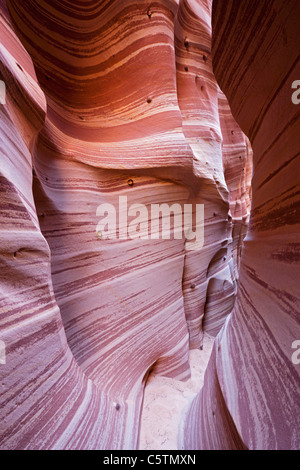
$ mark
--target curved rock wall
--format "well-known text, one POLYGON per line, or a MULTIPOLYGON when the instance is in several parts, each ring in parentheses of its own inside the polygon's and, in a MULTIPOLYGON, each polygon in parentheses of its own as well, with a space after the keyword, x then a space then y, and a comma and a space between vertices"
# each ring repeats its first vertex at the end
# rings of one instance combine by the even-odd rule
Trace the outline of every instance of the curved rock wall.
MULTIPOLYGON (((5 252, 23 259, 19 285, 13 284, 7 295, 16 299, 14 323, 11 302, 7 301, 3 314, 9 320, 3 341, 7 344, 4 389, 8 403, 2 409, 2 448, 137 448, 143 388, 149 369, 154 368, 164 374, 182 379, 189 377, 187 324, 185 320, 182 293, 182 275, 184 259, 184 240, 108 240, 101 240, 96 233, 97 220, 96 211, 100 203, 117 203, 119 195, 128 195, 128 203, 150 203, 188 200, 189 189, 181 183, 161 180, 147 172, 133 173, 136 169, 174 166, 174 178, 181 165, 185 169, 191 154, 180 128, 180 111, 176 104, 174 64, 169 50, 172 31, 168 17, 172 12, 162 4, 156 11, 157 18, 149 28, 161 29, 156 54, 169 57, 165 66, 172 81, 169 91, 148 57, 149 48, 144 43, 144 32, 134 26, 127 28, 133 11, 137 10, 137 17, 148 24, 150 18, 134 4, 124 9, 119 1, 104 18, 103 36, 107 35, 106 20, 110 15, 115 37, 108 40, 119 44, 120 32, 117 23, 121 17, 124 37, 114 63, 113 54, 105 74, 101 69, 107 58, 99 56, 100 66, 88 67, 83 56, 82 71, 100 75, 90 90, 90 75, 83 84, 78 70, 70 69, 72 87, 59 80, 66 70, 56 61, 61 53, 72 63, 73 45, 64 39, 73 32, 66 29, 52 56, 39 48, 51 49, 49 37, 53 33, 50 18, 48 34, 41 26, 44 17, 35 18, 30 4, 12 3, 8 6, 16 22, 21 21, 19 33, 31 54, 47 100, 47 113, 31 148, 32 157, 23 143, 24 156, 15 152, 14 161, 27 157, 27 179, 19 182, 12 170, 4 177, 14 192, 27 190, 32 200, 30 207, 34 214, 36 236, 26 242, 17 237, 20 254, 7 243, 5 252), (116 94, 122 76, 121 92, 132 84, 128 92, 131 102, 122 103, 116 94), (30 298, 40 283, 49 298, 37 294, 38 310, 30 298), (33 21, 29 32, 39 31, 39 39, 26 36, 28 22, 33 21), (106 112, 104 108, 110 82, 111 92, 107 100, 116 104, 106 112), (15 332, 24 310, 28 312, 16 338, 15 332), (143 64, 142 83, 136 70, 143 64), (93 103, 89 92, 99 91, 93 103), (75 86, 84 87, 81 99, 75 86), (43 80, 44 70, 54 75, 43 80), (159 122, 166 120, 166 129, 161 130, 159 122), (32 163, 34 168, 33 189, 34 203, 32 197, 32 163), (146 103, 151 90, 153 105, 146 103), (83 119, 74 113, 78 108, 84 115, 83 119), (27 44, 27 40, 38 45, 39 50, 27 44), (111 131, 116 141, 107 140, 111 131), (38 246, 35 238, 39 239, 45 253, 38 246), (45 270, 41 275, 35 264, 45 270), (133 180, 133 187, 128 185, 129 178, 133 180), (165 95, 170 96, 165 107, 165 95), (129 128, 123 134, 122 125, 129 128), (25 268, 33 274, 29 278, 25 268), (115 76, 108 77, 113 69, 115 76), (139 121, 136 113, 142 113, 139 121)), ((3 141, 16 140, 17 129, 12 124, 3 141)), ((7 49, 14 50, 15 35, 8 29, 7 49)), ((14 63, 5 80, 8 85, 18 67, 14 63)), ((6 283, 14 278, 14 271, 5 270, 6 283)), ((12 240, 12 227, 9 231, 3 220, 6 236, 12 240)), ((15 225, 23 226, 18 214, 14 216, 15 225)), ((28 96, 28 107, 34 108, 33 98, 28 96)), ((7 212, 13 211, 10 199, 7 203, 7 212)), ((14 91, 8 86, 8 96, 15 97, 14 91)), ((22 103, 16 102, 13 107, 22 110, 22 103)), ((85 34, 82 49, 87 47, 85 34)))
MULTIPOLYGON (((213 71, 211 49, 211 0, 108 1, 78 2, 74 3, 9 0, 1 3, 1 76, 7 87, 7 103, 1 106, 2 119, 1 172, 2 184, 1 259, 4 264, 1 281, 2 320, 1 339, 6 344, 6 364, 0 366, 4 400, 1 409, 1 447, 5 449, 121 449, 138 447, 140 417, 144 386, 150 372, 182 380, 189 379, 188 349, 202 347, 203 331, 216 336, 232 309, 236 293, 242 241, 246 232, 250 207, 250 181, 252 174, 252 149, 236 120, 253 142, 249 128, 257 110, 238 113, 231 86, 223 86, 222 70, 216 75, 234 110, 235 122, 224 94, 219 90, 213 71), (204 204, 204 245, 189 251, 186 239, 103 239, 96 230, 98 204, 114 204, 118 216, 124 217, 127 208, 119 206, 119 196, 128 197, 128 205, 175 204, 204 204)), ((252 447, 239 426, 240 409, 232 385, 241 366, 238 360, 239 346, 229 344, 224 353, 234 364, 224 362, 225 378, 215 365, 221 354, 215 348, 203 392, 191 407, 185 439, 185 447, 252 447), (213 429, 209 403, 215 401, 213 415, 221 424, 213 429), (209 426, 212 434, 205 442, 199 424, 209 426)), ((231 325, 236 322, 232 334, 248 338, 250 351, 251 325, 246 324, 244 311, 242 321, 235 312, 222 331, 222 339, 231 325)), ((141 216, 141 225, 148 223, 149 211, 141 216)), ((240 289, 249 287, 251 297, 251 286, 241 280, 240 289)), ((277 262, 283 256, 278 243, 277 262)), ((239 100, 245 99, 241 84, 239 100)), ((257 211, 260 221, 262 208, 258 205, 257 211)), ((253 344, 262 343, 259 334, 253 344)), ((122 223, 115 228, 122 234, 122 223)), ((216 6, 214 20, 219 17, 216 6)), ((265 281, 262 275, 259 290, 265 281)))
POLYGON ((176 54, 178 103, 181 111, 183 133, 193 152, 193 173, 197 178, 197 194, 191 201, 195 204, 204 204, 204 223, 205 231, 204 246, 198 250, 186 251, 183 281, 185 312, 190 335, 190 348, 202 347, 203 331, 215 336, 221 328, 234 303, 238 273, 237 248, 241 243, 246 230, 236 230, 237 226, 231 223, 232 218, 230 205, 240 205, 240 213, 234 208, 233 213, 234 221, 239 219, 246 228, 249 211, 249 196, 252 162, 251 150, 246 142, 245 137, 233 119, 226 99, 219 89, 212 70, 211 49, 211 1, 189 1, 185 0, 180 2, 175 21, 175 48, 176 54), (239 154, 243 154, 243 164, 247 173, 240 172, 239 154), (227 137, 229 128, 229 136, 233 128, 236 132, 234 140, 227 137))
POLYGON ((237 300, 234 309, 217 338, 206 374, 204 387, 192 404, 188 414, 182 445, 190 449, 299 449, 299 364, 292 362, 292 343, 299 338, 299 242, 299 110, 291 100, 293 81, 299 77, 299 38, 297 20, 300 14, 299 2, 264 1, 224 2, 215 0, 213 6, 213 57, 214 71, 221 88, 226 94, 235 118, 251 141, 254 155, 254 168, 252 185, 253 195, 250 228, 245 239, 240 262, 240 274, 237 300))
MULTIPOLYGON (((32 192, 32 158, 29 150, 37 132, 41 129, 44 123, 46 107, 45 99, 37 84, 31 61, 2 16, 1 21, 2 42, 1 47, 1 77, 6 83, 6 105, 1 107, 1 234, 1 340, 5 345, 5 363, 1 362, 1 449, 84 448, 97 448, 111 445, 111 427, 106 419, 113 420, 115 415, 106 396, 85 376, 76 363, 67 342, 58 307, 54 296, 51 278, 50 249, 40 230, 32 192), (109 413, 104 421, 104 410, 109 413), (14 52, 14 57, 9 53, 9 49, 14 52)), ((123 431, 119 431, 117 438, 121 443, 123 431)))

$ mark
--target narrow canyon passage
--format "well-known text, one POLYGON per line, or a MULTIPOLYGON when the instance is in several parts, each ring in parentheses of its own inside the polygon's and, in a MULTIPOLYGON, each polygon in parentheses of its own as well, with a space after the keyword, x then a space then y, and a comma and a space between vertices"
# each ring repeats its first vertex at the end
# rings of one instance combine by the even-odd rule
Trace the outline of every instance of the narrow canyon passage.
POLYGON ((140 435, 138 448, 141 450, 182 450, 181 437, 182 429, 186 413, 192 401, 203 387, 205 371, 212 352, 214 337, 210 336, 206 333, 203 338, 202 345, 202 349, 190 349, 189 362, 191 370, 191 378, 187 381, 182 381, 162 376, 151 374, 147 380, 144 392, 143 404, 140 425, 140 435))
POLYGON ((0 448, 5 449, 254 449, 298 448, 299 439, 299 365, 291 360, 293 342, 299 340, 299 290, 297 285, 299 217, 298 190, 299 158, 297 141, 299 110, 291 99, 291 85, 299 76, 297 22, 300 13, 297 1, 173 0, 36 1, 0 0, 0 77, 6 88, 5 102, 1 104, 1 209, 0 340, 5 347, 5 359, 1 363, 0 448))

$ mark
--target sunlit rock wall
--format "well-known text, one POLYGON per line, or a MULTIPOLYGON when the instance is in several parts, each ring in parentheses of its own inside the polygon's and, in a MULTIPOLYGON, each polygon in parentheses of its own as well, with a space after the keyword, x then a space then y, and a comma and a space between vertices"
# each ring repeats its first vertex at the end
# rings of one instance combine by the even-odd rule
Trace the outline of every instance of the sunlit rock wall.
POLYGON ((7 86, 6 104, 1 105, 1 304, 1 340, 6 344, 6 364, 1 364, 1 449, 133 449, 138 446, 139 426, 144 385, 150 372, 183 380, 189 379, 188 349, 202 346, 203 331, 216 335, 232 308, 236 292, 240 246, 248 219, 251 170, 251 152, 248 142, 233 119, 224 95, 220 92, 212 70, 211 47, 211 1, 197 1, 101 1, 71 3, 9 0, 1 3, 1 78, 7 86), (121 238, 105 240, 96 233, 98 204, 113 204, 117 213, 117 233, 123 232, 118 217, 126 217, 126 207, 119 207, 119 196, 126 196, 129 204, 144 205, 149 211, 141 216, 141 225, 150 224, 150 204, 204 204, 204 244, 189 250, 186 239, 121 238))
MULTIPOLYGON (((237 298, 234 309, 216 340, 213 353, 205 377, 204 387, 190 407, 181 444, 186 449, 299 449, 299 410, 299 364, 296 357, 292 361, 294 341, 300 338, 299 312, 299 108, 292 100, 292 83, 299 78, 299 1, 227 1, 215 0, 213 4, 213 66, 217 80, 228 99, 235 119, 249 138, 253 147, 254 167, 252 186, 253 195, 249 229, 242 250, 237 298)), ((233 174, 232 191, 237 191, 236 181, 233 174)), ((229 158, 225 156, 225 176, 230 170, 226 168, 229 158)), ((238 204, 232 203, 233 211, 238 204)))
POLYGON ((197 194, 193 200, 194 204, 204 204, 205 210, 204 226, 205 230, 204 246, 198 250, 186 251, 183 281, 183 289, 185 305, 185 313, 190 334, 190 346, 195 348, 201 347, 203 331, 215 336, 221 328, 226 317, 232 309, 236 292, 237 267, 238 263, 236 253, 246 231, 236 230, 236 225, 232 225, 232 207, 234 206, 233 217, 243 222, 243 227, 247 227, 247 219, 249 212, 249 196, 252 165, 251 151, 245 140, 245 137, 233 119, 225 97, 220 91, 213 73, 211 55, 211 1, 180 1, 175 22, 175 37, 178 101, 182 117, 182 126, 185 137, 193 152, 193 173, 197 178, 197 194), (245 172, 241 169, 240 155, 242 155, 245 172), (236 204, 241 208, 238 212, 235 208, 236 204), (232 136, 233 131, 237 132, 233 140, 232 136))

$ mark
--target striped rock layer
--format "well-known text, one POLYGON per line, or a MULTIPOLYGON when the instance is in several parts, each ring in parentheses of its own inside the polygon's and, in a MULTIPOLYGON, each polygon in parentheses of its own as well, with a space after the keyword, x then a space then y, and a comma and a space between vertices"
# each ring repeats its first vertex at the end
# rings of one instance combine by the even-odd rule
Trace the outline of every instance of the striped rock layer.
POLYGON ((296 108, 290 101, 290 81, 296 79, 296 56, 292 45, 297 39, 292 12, 297 3, 267 5, 263 2, 215 2, 213 11, 214 43, 214 72, 211 51, 211 0, 161 0, 153 2, 127 0, 77 1, 1 0, 1 78, 7 86, 6 104, 1 106, 1 276, 1 338, 6 348, 6 363, 1 365, 1 449, 137 449, 144 386, 150 372, 182 380, 189 379, 188 349, 202 346, 203 331, 215 336, 227 322, 217 340, 202 393, 192 402, 181 444, 188 448, 248 448, 297 447, 297 368, 290 362, 292 340, 297 337, 296 296, 296 132, 296 108), (119 196, 127 197, 129 205, 143 205, 150 209, 141 216, 141 224, 147 225, 151 204, 204 204, 204 244, 190 250, 186 239, 103 239, 96 233, 98 204, 111 204, 117 208, 117 232, 122 228, 118 222, 127 210, 119 205, 119 196), (251 229, 241 255, 241 247, 249 219, 252 150, 247 135, 252 143, 255 161, 251 229), (230 317, 238 286, 238 302, 230 317), (232 108, 219 88, 215 75, 232 108))
MULTIPOLYGON (((292 84, 300 76, 299 53, 299 2, 293 0, 286 2, 249 0, 243 2, 215 0, 213 4, 212 20, 213 32, 213 67, 219 84, 229 101, 234 117, 250 140, 253 150, 252 204, 249 229, 242 250, 236 303, 222 330, 216 339, 213 352, 207 369, 203 388, 191 404, 181 439, 181 446, 192 449, 299 449, 300 441, 299 361, 294 356, 293 344, 300 338, 299 311, 299 108, 292 100, 292 84)), ((234 171, 225 165, 225 174, 234 171)), ((225 156, 225 161, 229 163, 231 156, 225 156)))

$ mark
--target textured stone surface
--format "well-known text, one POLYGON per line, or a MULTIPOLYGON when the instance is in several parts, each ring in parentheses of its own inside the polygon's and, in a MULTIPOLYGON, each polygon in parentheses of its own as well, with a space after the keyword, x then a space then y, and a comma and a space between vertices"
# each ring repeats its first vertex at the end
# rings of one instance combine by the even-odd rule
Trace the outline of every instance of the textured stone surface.
POLYGON ((292 342, 300 337, 299 318, 299 147, 299 109, 291 101, 291 85, 300 73, 298 54, 299 48, 298 20, 300 13, 299 2, 264 1, 226 2, 215 0, 213 11, 213 60, 215 74, 222 89, 227 95, 234 116, 250 140, 254 151, 253 195, 250 225, 242 251, 238 294, 236 304, 221 333, 217 338, 205 378, 204 387, 192 404, 187 418, 183 440, 186 449, 234 449, 238 448, 261 449, 299 449, 299 365, 292 363, 292 342))
POLYGON ((191 369, 191 378, 185 382, 174 379, 153 374, 150 375, 145 387, 141 420, 139 448, 145 450, 174 450, 178 449, 178 442, 185 415, 193 398, 195 397, 203 385, 204 374, 210 357, 214 341, 214 337, 204 334, 203 339, 203 348, 190 350, 189 360, 191 369))
MULTIPOLYGON (((270 62, 241 53, 244 62, 235 85, 231 75, 236 63, 223 56, 216 42, 225 35, 221 15, 231 24, 235 13, 218 2, 215 6, 215 61, 221 60, 215 72, 223 91, 219 89, 213 71, 211 48, 211 0, 103 1, 82 2, 1 0, 1 78, 7 85, 7 103, 1 106, 1 263, 1 340, 6 344, 6 364, 0 366, 2 392, 0 433, 2 449, 135 449, 138 445, 143 392, 149 373, 176 381, 190 379, 189 348, 201 348, 204 331, 215 337, 233 308, 241 262, 242 275, 238 304, 216 344, 203 391, 193 402, 180 445, 196 448, 276 446, 284 434, 287 445, 295 446, 296 418, 291 422, 291 405, 297 403, 296 369, 289 361, 292 332, 297 326, 296 309, 295 238, 290 228, 296 209, 291 209, 289 220, 278 214, 281 190, 276 201, 275 189, 282 186, 280 159, 270 143, 271 136, 280 136, 276 145, 285 146, 288 139, 295 140, 294 128, 284 129, 296 107, 282 117, 283 128, 273 122, 277 107, 267 93, 275 92, 296 58, 291 56, 282 63, 283 76, 276 77, 275 43, 266 34, 265 48, 271 47, 270 62), (96 234, 98 204, 107 203, 118 206, 119 196, 128 196, 128 204, 204 204, 204 247, 189 251, 185 240, 101 240, 96 234), (275 417, 267 402, 273 400, 270 388, 262 386, 266 352, 271 350, 269 328, 279 344, 279 338, 286 342, 285 357, 280 346, 273 362, 268 358, 271 384, 277 367, 284 367, 283 398, 273 404, 286 410, 275 417), (241 246, 249 220, 252 167, 252 148, 240 125, 256 150, 256 161, 262 165, 253 188, 259 196, 254 201, 251 232, 241 258, 241 246), (274 88, 263 83, 263 94, 246 95, 262 64, 273 67, 274 88), (264 227, 266 223, 283 228, 272 248, 264 227), (273 301, 282 303, 271 306, 272 322, 264 312, 266 285, 270 286, 273 301), (287 279, 286 285, 264 261, 269 248, 270 259, 287 279), (259 120, 272 104, 271 119, 265 130, 259 120), (219 424, 215 430, 211 421, 212 402, 219 424), (250 365, 241 359, 244 341, 250 365), (264 422, 274 439, 261 431, 264 422), (226 349, 215 349, 225 337, 226 349), (270 145, 269 166, 263 161, 270 145), (271 185, 270 193, 258 186, 271 185), (291 259, 284 255, 287 242, 291 259), (233 119, 224 91, 235 114, 233 119), (257 346, 260 362, 255 366, 257 346), (201 429, 211 429, 209 438, 201 429), (257 397, 258 386, 264 391, 257 397)), ((293 33, 284 12, 282 41, 292 41, 293 33)), ((295 189, 286 175, 283 192, 295 189)), ((241 11, 237 11, 245 31, 248 27, 241 11)), ((231 42, 226 51, 234 56, 231 42)), ((261 11, 256 1, 252 12, 261 11)), ((259 29, 267 27, 260 18, 259 29)), ((253 44, 255 52, 261 42, 253 44)), ((296 144, 289 151, 295 154, 296 144)))

